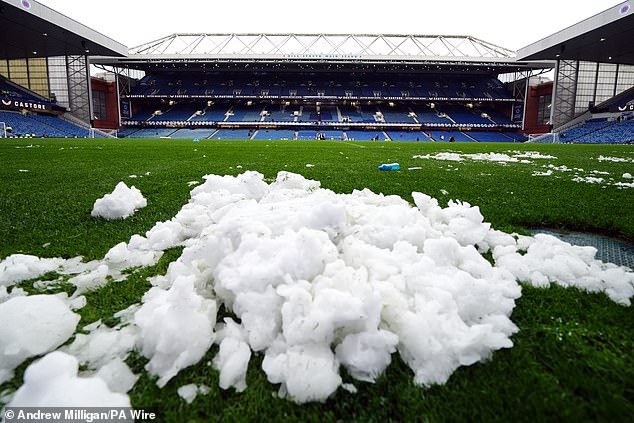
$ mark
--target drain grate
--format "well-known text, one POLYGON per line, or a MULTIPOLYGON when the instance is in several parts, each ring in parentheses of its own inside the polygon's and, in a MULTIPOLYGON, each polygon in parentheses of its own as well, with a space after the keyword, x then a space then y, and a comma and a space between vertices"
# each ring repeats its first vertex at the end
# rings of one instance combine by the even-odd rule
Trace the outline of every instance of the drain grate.
POLYGON ((605 262, 628 267, 634 270, 634 245, 629 244, 619 240, 604 236, 586 233, 576 232, 560 233, 552 230, 544 229, 529 230, 532 234, 543 233, 554 236, 573 245, 594 247, 598 250, 596 258, 605 262))

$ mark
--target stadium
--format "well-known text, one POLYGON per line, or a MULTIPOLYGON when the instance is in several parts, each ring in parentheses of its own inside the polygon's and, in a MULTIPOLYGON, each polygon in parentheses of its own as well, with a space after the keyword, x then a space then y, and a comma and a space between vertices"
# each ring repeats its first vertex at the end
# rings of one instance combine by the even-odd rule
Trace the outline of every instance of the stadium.
POLYGON ((111 421, 115 409, 131 421, 626 421, 634 412, 634 342, 630 337, 634 321, 634 213, 632 206, 634 155, 634 12, 628 0, 516 51, 469 35, 438 34, 246 32, 176 33, 130 48, 34 0, 0 0, 0 216, 0 413, 8 423, 25 411, 79 409, 76 420, 111 421))

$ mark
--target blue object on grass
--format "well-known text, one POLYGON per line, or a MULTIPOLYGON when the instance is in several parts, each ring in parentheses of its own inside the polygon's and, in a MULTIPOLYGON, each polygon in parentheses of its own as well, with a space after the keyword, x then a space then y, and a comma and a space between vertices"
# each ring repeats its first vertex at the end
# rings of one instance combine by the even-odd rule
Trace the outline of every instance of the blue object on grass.
POLYGON ((385 171, 400 170, 400 164, 398 163, 393 163, 389 164, 383 164, 378 167, 378 170, 385 171))
POLYGON ((199 142, 199 138, 195 138, 194 137, 193 142, 199 142))

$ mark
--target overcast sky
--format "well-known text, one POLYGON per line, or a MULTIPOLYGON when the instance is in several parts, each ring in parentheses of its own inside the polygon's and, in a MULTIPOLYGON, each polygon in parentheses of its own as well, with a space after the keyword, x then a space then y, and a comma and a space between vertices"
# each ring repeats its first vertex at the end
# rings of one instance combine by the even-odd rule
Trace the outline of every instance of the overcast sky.
POLYGON ((414 0, 315 0, 311 1, 269 0, 120 0, 95 1, 77 0, 37 0, 42 3, 128 46, 133 47, 178 32, 236 33, 255 32, 277 33, 284 32, 309 33, 366 33, 470 35, 513 50, 518 49, 620 3, 616 0, 495 0, 484 1, 470 0, 436 0, 432 1, 414 0))

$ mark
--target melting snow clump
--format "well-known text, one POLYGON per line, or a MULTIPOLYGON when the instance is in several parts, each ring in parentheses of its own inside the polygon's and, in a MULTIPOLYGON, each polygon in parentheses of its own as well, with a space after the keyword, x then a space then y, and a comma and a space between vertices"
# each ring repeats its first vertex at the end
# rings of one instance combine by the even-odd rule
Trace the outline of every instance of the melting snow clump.
POLYGON ((34 295, 32 296, 16 296, 0 304, 0 357, 0 384, 12 378, 14 369, 26 359, 54 350, 66 341, 74 332, 80 316, 72 312, 65 301, 55 295, 34 295))
POLYGON ((136 210, 143 208, 147 206, 147 201, 136 187, 133 186, 129 188, 124 182, 119 182, 112 193, 108 194, 101 198, 95 201, 91 215, 95 217, 101 217, 109 220, 120 219, 124 219, 134 214, 136 210))
POLYGON ((18 389, 8 407, 130 407, 130 402, 128 396, 124 394, 111 392, 106 383, 100 378, 90 378, 78 377, 78 363, 75 358, 67 354, 55 351, 49 354, 40 360, 30 365, 25 372, 24 385, 18 389))

